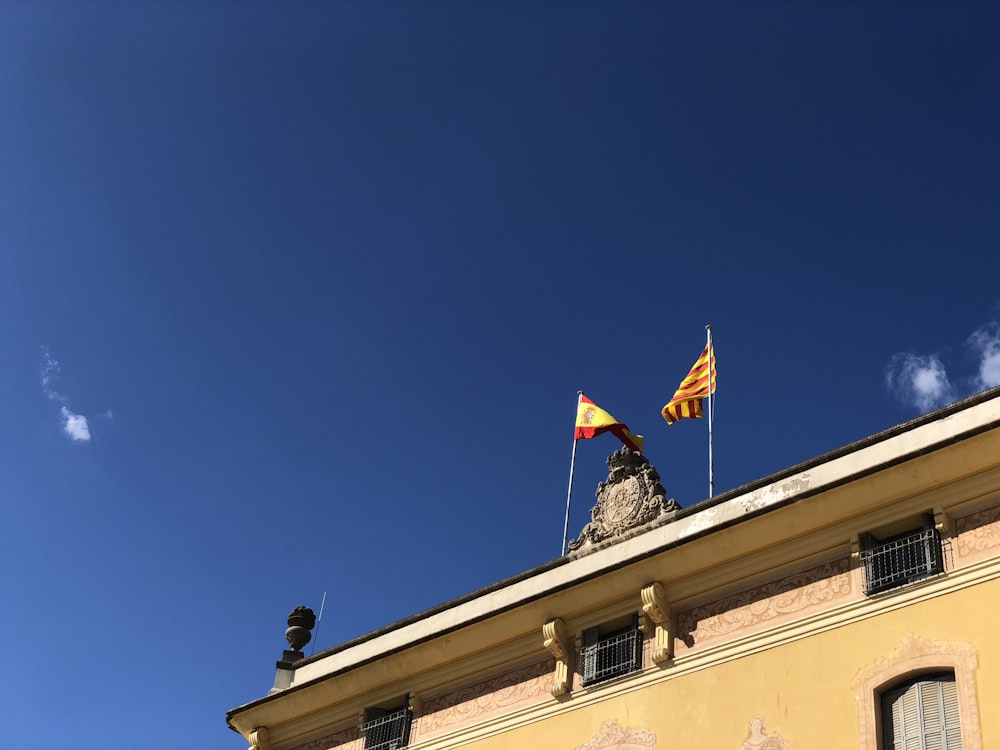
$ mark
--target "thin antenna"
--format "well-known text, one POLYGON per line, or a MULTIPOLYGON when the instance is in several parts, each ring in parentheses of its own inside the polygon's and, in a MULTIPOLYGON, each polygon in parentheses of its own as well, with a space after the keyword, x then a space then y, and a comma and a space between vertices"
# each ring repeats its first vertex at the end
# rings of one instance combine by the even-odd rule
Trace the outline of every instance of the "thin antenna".
POLYGON ((324 591, 321 604, 320 612, 317 621, 313 640, 313 644, 310 656, 314 654, 318 637, 319 628, 321 623, 326 600, 327 592, 324 591))

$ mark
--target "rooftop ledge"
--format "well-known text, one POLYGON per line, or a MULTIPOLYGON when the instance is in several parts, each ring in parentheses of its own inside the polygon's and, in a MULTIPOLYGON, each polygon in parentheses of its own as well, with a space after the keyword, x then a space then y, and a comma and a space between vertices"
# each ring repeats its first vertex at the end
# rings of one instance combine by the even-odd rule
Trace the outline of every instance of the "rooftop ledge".
POLYGON ((227 716, 231 727, 240 714, 377 659, 533 601, 586 580, 794 502, 1000 427, 1000 386, 681 510, 668 521, 639 530, 634 536, 560 558, 326 650, 296 663, 293 686, 230 711, 227 716))

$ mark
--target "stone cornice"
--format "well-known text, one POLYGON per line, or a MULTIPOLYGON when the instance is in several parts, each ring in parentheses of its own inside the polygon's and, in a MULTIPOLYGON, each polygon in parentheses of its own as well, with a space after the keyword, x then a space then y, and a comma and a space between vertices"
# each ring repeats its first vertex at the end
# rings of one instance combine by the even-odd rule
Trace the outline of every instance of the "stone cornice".
POLYGON ((939 507, 953 520, 997 483, 998 469, 987 471, 1000 453, 1000 430, 995 430, 999 390, 943 417, 897 429, 795 474, 784 473, 745 492, 735 491, 709 505, 691 507, 671 523, 593 553, 546 566, 322 654, 298 664, 290 688, 228 712, 229 724, 246 736, 257 726, 268 725, 274 743, 283 723, 310 724, 319 709, 352 710, 380 690, 422 690, 417 682, 439 683, 460 679, 495 662, 498 649, 521 661, 539 648, 538 627, 558 615, 570 632, 597 610, 615 606, 607 594, 635 591, 635 607, 642 606, 639 591, 653 579, 662 582, 665 597, 675 609, 761 577, 770 564, 771 573, 807 564, 818 555, 847 554, 851 533, 875 525, 877 517, 939 507), (431 642, 448 636, 447 662, 431 642), (905 461, 918 456, 921 462, 907 466, 905 461))
MULTIPOLYGON (((641 672, 620 680, 574 691, 567 700, 543 699, 532 704, 494 715, 485 715, 482 721, 450 731, 439 732, 424 740, 419 737, 409 745, 411 750, 442 750, 489 737, 557 715, 643 689, 663 681, 681 678, 685 675, 894 611, 939 598, 978 584, 1000 579, 1000 558, 990 558, 879 597, 855 599, 769 627, 745 632, 736 631, 726 638, 719 638, 698 649, 676 655, 666 668, 650 664, 641 672)), ((316 719, 323 722, 309 726, 296 722, 296 732, 286 726, 271 732, 272 745, 277 748, 293 748, 331 723, 332 716, 326 713, 316 719)), ((539 643, 538 653, 545 655, 539 643)))

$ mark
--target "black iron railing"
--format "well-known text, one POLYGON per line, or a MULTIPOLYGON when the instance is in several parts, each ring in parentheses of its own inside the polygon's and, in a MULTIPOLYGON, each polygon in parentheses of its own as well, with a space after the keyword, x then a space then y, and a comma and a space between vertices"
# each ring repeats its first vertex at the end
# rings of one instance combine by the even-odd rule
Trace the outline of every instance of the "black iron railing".
POLYGON ((888 590, 944 571, 940 532, 935 528, 931 527, 883 540, 876 540, 872 537, 866 537, 861 557, 865 572, 865 594, 873 594, 888 590))
POLYGON ((363 723, 361 728, 364 739, 364 750, 393 750, 404 747, 408 744, 412 715, 411 711, 405 707, 379 717, 371 719, 363 723))
POLYGON ((600 682, 638 670, 641 666, 642 644, 641 632, 637 629, 632 628, 607 635, 601 638, 595 644, 584 646, 581 652, 582 660, 582 680, 584 685, 600 682))

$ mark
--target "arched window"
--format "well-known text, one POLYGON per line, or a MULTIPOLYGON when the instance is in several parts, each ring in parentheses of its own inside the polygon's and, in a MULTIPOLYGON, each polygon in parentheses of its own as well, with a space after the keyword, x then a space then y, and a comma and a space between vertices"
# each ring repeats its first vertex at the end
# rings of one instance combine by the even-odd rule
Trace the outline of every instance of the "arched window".
POLYGON ((885 750, 962 750, 959 703, 954 671, 920 675, 882 693, 882 737, 885 750))
MULTIPOLYGON (((978 659, 976 650, 970 643, 926 640, 911 632, 897 648, 860 670, 853 681, 854 693, 857 701, 861 750, 905 750, 960 747, 964 750, 982 750, 975 675, 977 671, 978 659), (951 707, 944 712, 945 738, 936 746, 931 739, 918 738, 907 743, 907 730, 903 729, 902 740, 898 739, 897 728, 893 722, 894 698, 898 699, 917 683, 931 681, 944 675, 940 698, 943 703, 949 691, 956 696, 950 705, 957 706, 957 713, 951 707), (958 727, 960 716, 961 730, 948 735, 949 726, 958 727)), ((912 719, 914 710, 913 699, 918 704, 932 699, 935 688, 918 689, 911 699, 903 698, 898 707, 901 713, 906 707, 912 719)), ((918 721, 909 724, 916 729, 918 721)))

